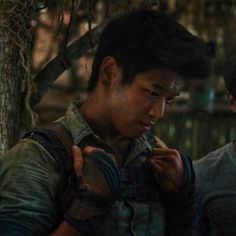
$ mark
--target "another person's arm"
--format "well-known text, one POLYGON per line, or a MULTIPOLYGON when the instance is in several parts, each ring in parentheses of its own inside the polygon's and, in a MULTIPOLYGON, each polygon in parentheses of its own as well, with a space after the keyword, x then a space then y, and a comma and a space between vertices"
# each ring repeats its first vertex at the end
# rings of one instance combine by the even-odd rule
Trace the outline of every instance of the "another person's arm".
POLYGON ((210 236, 210 232, 208 223, 209 223, 207 218, 204 213, 204 211, 200 203, 199 201, 198 203, 198 195, 197 200, 197 207, 198 213, 194 221, 192 232, 192 236, 210 236))
POLYGON ((72 226, 65 221, 63 221, 57 228, 54 232, 49 235, 52 236, 85 236, 83 235, 77 230, 72 226))

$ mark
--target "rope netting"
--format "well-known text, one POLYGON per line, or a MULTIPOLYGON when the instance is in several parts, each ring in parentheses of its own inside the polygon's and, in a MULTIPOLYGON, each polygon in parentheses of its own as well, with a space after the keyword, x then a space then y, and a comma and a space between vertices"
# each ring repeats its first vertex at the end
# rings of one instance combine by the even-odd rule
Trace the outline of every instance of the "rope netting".
MULTIPOLYGON (((24 93, 24 115, 23 117, 28 126, 31 122, 32 127, 37 123, 38 119, 38 115, 33 111, 30 101, 32 96, 35 92, 33 80, 31 73, 32 51, 32 44, 33 46, 32 37, 32 33, 33 27, 31 23, 32 20, 36 11, 40 10, 40 6, 43 5, 43 8, 48 8, 46 9, 54 8, 55 13, 58 24, 58 29, 60 32, 60 28, 63 21, 63 13, 65 9, 69 9, 71 13, 70 16, 70 23, 67 29, 65 37, 64 50, 65 50, 68 39, 70 32, 71 24, 73 17, 75 9, 77 9, 80 4, 80 0, 60 0, 56 1, 52 0, 51 1, 29 0, 0 0, 0 5, 2 6, 0 10, 0 24, 2 28, 0 33, 0 37, 8 46, 10 50, 18 50, 19 54, 18 67, 21 68, 21 72, 18 76, 22 76, 22 93, 24 93)), ((12 58, 9 53, 9 58, 5 54, 4 61, 4 68, 9 68, 7 65, 12 64, 12 58)))
POLYGON ((29 115, 30 119, 30 122, 33 126, 35 123, 36 115, 31 108, 29 101, 33 91, 33 83, 31 75, 31 59, 32 37, 32 28, 31 21, 33 16, 35 12, 35 1, 31 0, 3 0, 1 5, 0 16, 1 34, 1 41, 9 47, 9 53, 4 54, 4 68, 11 68, 13 63, 11 50, 17 50, 19 55, 16 66, 19 72, 18 76, 21 76, 20 80, 22 80, 22 91, 25 95, 25 114, 29 115))

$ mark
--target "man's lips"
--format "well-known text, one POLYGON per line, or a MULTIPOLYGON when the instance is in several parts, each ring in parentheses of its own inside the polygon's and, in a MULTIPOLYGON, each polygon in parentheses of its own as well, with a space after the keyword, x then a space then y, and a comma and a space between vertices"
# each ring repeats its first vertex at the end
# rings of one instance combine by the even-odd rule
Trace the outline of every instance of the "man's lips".
POLYGON ((150 123, 153 127, 155 125, 156 121, 150 121, 150 123))
POLYGON ((148 129, 149 129, 153 127, 154 126, 156 122, 154 121, 150 121, 148 122, 142 122, 142 125, 146 126, 144 127, 148 129))

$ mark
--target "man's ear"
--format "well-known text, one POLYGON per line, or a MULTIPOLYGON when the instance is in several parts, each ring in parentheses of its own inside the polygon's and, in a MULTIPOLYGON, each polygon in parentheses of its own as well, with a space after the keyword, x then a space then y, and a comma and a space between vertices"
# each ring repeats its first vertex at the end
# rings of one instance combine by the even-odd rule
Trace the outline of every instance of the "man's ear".
POLYGON ((107 56, 109 57, 105 57, 102 62, 100 68, 100 80, 103 85, 109 87, 114 80, 118 80, 116 79, 119 78, 120 73, 120 69, 116 61, 113 57, 107 56))
POLYGON ((231 94, 228 94, 228 99, 227 97, 228 103, 228 107, 231 111, 236 113, 236 102, 234 98, 231 94))

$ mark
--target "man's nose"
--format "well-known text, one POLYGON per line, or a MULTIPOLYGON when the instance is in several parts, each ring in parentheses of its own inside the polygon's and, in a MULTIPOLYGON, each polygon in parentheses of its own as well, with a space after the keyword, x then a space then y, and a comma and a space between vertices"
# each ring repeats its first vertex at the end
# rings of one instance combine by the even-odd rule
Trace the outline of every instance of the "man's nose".
POLYGON ((165 99, 159 99, 159 100, 154 102, 151 107, 149 111, 149 115, 153 117, 154 118, 159 118, 163 117, 165 110, 165 99))

